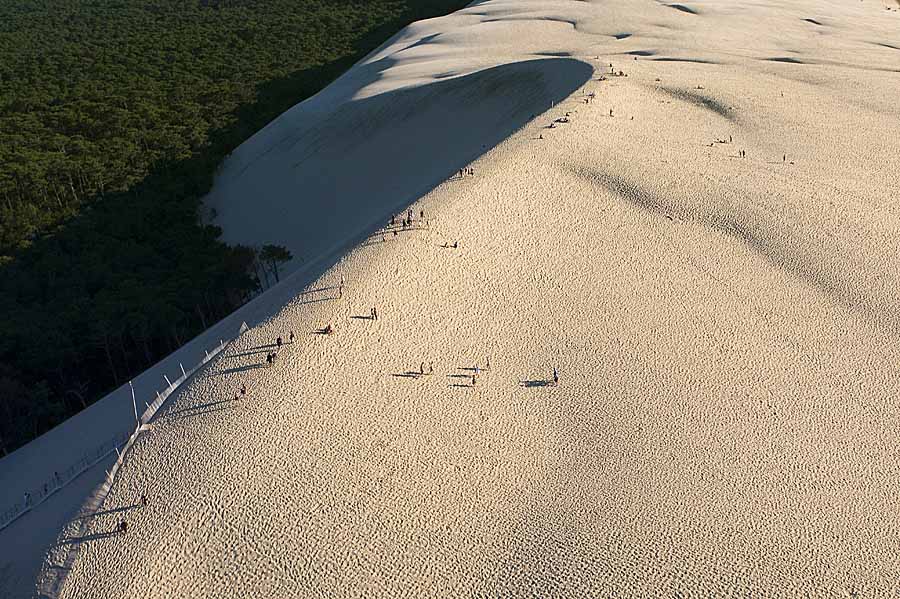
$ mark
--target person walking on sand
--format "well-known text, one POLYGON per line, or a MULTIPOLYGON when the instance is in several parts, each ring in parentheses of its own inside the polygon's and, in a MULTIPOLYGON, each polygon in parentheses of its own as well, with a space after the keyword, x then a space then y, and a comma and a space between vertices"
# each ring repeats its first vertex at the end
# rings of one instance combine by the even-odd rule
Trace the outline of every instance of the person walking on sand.
POLYGON ((282 347, 283 341, 282 337, 280 336, 278 336, 276 340, 276 344, 279 350, 282 347))
POLYGON ((372 307, 371 310, 371 316, 372 320, 378 320, 378 316, 377 309, 376 307, 372 307))
POLYGON ((126 534, 127 532, 127 522, 124 520, 120 521, 120 522, 118 526, 118 530, 120 534, 126 534))
POLYGON ((140 498, 142 507, 146 507, 148 502, 147 503, 147 498, 145 494, 141 494, 140 498))
POLYGON ((289 333, 289 340, 291 344, 293 344, 295 337, 294 332, 291 330, 289 333))
POLYGON ((270 367, 272 363, 272 354, 268 352, 266 360, 267 362, 267 367, 270 367))
POLYGON ((476 385, 476 377, 474 373, 471 378, 472 380, 472 387, 475 387, 476 385))
POLYGON ((420 375, 424 375, 425 374, 424 367, 424 362, 421 362, 420 365, 420 375))
POLYGON ((554 366, 553 371, 553 376, 554 386, 558 385, 559 379, 557 370, 554 366))
POLYGON ((486 367, 485 369, 489 371, 491 367, 490 366, 490 360, 489 356, 487 356, 486 361, 486 367))
POLYGON ((458 248, 458 241, 454 241, 453 244, 453 248, 456 249, 458 248))
POLYGON ((429 374, 433 374, 433 363, 431 362, 429 362, 429 374))
POLYGON ((242 396, 246 395, 247 390, 245 384, 242 384, 240 391, 240 392, 242 396))

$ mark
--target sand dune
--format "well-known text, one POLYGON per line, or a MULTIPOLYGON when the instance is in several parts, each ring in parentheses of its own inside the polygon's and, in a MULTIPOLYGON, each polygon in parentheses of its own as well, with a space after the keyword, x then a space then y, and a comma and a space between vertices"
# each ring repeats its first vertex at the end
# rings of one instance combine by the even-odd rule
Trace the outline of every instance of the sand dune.
POLYGON ((59 597, 660 596, 885 596, 900 593, 900 461, 897 457, 900 312, 897 195, 900 115, 896 100, 900 14, 877 2, 596 2, 491 0, 409 27, 327 89, 274 121, 226 161, 210 201, 231 242, 282 242, 300 256, 328 258, 295 274, 244 311, 255 325, 173 398, 135 448, 85 538, 59 537, 80 547, 59 597), (381 231, 390 215, 413 201, 414 226, 381 231), (272 368, 263 367, 273 339, 295 333, 272 368), (130 523, 127 535, 109 534, 122 517, 130 523), (465 165, 474 176, 453 177, 465 165), (232 399, 243 383, 248 397, 232 399))

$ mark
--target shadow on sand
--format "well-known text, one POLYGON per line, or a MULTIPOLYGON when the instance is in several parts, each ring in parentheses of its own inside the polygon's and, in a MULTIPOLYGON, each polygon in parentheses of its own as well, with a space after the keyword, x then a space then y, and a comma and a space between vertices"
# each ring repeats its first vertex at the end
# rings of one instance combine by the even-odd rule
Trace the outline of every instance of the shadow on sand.
POLYGON ((525 380, 520 382, 520 386, 527 388, 540 387, 554 386, 553 380, 525 380))

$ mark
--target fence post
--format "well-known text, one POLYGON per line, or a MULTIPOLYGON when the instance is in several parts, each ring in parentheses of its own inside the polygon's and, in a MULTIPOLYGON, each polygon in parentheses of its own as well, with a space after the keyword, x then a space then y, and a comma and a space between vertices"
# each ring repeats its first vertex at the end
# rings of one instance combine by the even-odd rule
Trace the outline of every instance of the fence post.
POLYGON ((168 384, 169 389, 171 389, 172 385, 171 381, 168 379, 167 375, 164 374, 164 377, 166 381, 168 384))
POLYGON ((133 387, 132 381, 130 379, 129 384, 130 388, 133 402, 135 420, 138 425, 140 421, 137 410, 136 405, 135 393, 133 387))
POLYGON ((178 364, 180 365, 183 377, 187 377, 186 376, 185 370, 182 363, 178 364))

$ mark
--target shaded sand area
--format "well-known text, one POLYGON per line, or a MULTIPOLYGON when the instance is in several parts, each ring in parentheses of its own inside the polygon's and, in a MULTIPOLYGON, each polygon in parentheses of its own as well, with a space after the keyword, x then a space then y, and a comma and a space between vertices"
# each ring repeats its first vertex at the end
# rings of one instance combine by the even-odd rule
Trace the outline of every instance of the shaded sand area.
POLYGON ((900 593, 900 432, 898 196, 900 53, 900 15, 878 2, 693 2, 513 2, 497 0, 412 26, 316 98, 275 121, 227 161, 211 202, 231 241, 282 241, 300 255, 324 255, 362 241, 309 286, 300 271, 270 292, 288 298, 269 319, 248 331, 175 396, 136 445, 105 504, 81 538, 60 537, 60 547, 78 546, 59 597, 664 596, 880 596, 900 593), (427 191, 412 207, 413 225, 384 228, 391 214, 427 191), (275 337, 296 335, 265 368, 275 337), (113 534, 123 517, 129 532, 113 534))

